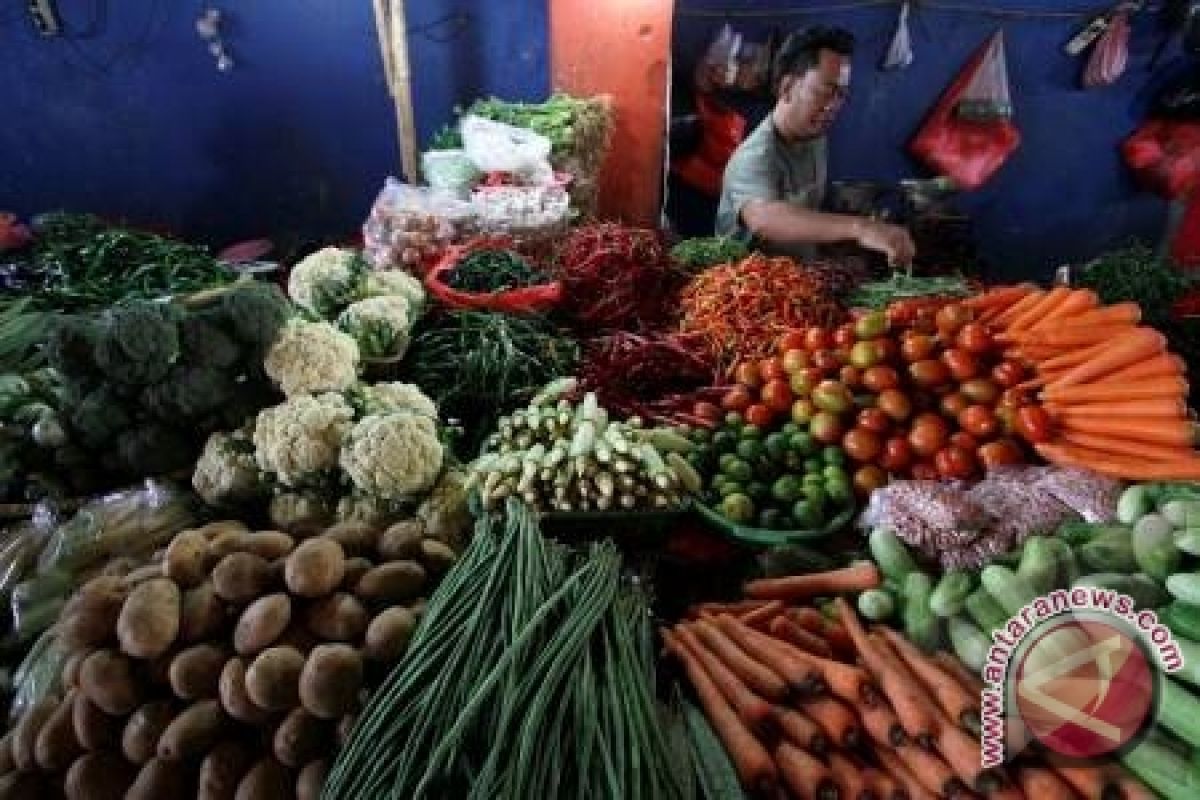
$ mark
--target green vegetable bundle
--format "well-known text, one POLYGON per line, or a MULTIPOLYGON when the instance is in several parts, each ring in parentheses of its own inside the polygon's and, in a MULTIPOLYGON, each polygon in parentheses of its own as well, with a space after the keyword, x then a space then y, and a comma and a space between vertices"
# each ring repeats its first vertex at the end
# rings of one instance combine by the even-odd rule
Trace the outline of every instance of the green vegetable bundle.
POLYGON ((750 254, 746 244, 739 240, 726 236, 688 238, 674 246, 670 252, 672 259, 688 271, 694 273, 715 265, 739 261, 750 254))
POLYGON ((683 798, 687 792, 654 697, 654 651, 647 597, 620 578, 621 559, 611 543, 595 545, 579 556, 541 537, 532 512, 512 501, 501 523, 489 515, 480 519, 471 545, 435 593, 405 657, 373 697, 335 761, 322 795, 329 800, 395 797, 520 798, 683 798))

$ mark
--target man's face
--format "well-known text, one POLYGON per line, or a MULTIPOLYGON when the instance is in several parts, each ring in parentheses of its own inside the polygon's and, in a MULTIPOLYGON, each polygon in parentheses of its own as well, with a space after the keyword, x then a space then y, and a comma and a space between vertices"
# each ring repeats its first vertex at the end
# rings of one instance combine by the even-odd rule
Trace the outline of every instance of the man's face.
POLYGON ((850 58, 828 50, 822 50, 817 64, 802 74, 785 76, 781 82, 779 103, 783 108, 789 131, 794 135, 805 137, 815 137, 824 134, 832 124, 848 96, 850 77, 850 58))

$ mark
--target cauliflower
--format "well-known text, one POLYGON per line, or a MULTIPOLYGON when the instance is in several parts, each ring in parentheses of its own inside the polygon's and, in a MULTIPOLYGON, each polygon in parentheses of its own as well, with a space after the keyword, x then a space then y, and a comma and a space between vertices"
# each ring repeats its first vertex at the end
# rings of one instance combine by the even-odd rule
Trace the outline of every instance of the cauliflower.
POLYGON ((379 529, 384 528, 400 514, 394 505, 375 496, 358 493, 353 493, 343 497, 338 501, 335 512, 336 520, 340 522, 360 522, 379 529))
POLYGON ((354 338, 363 357, 370 359, 397 359, 403 356, 408 347, 411 327, 408 301, 397 294, 370 298, 353 303, 338 317, 337 324, 340 329, 354 338))
POLYGON ((444 452, 438 436, 435 420, 427 416, 406 411, 368 415, 356 424, 343 444, 339 464, 359 491, 388 500, 401 499, 427 490, 434 484, 442 468, 444 452))
POLYGON ((436 419, 438 412, 437 405, 414 384, 401 382, 384 382, 361 386, 358 395, 364 414, 380 414, 405 410, 424 415, 436 419))
POLYGON ((339 394, 327 393, 319 395, 303 395, 292 398, 279 405, 265 409, 259 413, 253 436, 257 463, 262 470, 275 475, 286 486, 300 486, 320 478, 322 474, 336 467, 342 442, 353 423, 354 413, 352 407, 339 394))
POLYGON ((255 459, 254 445, 248 433, 243 431, 217 432, 210 435, 195 468, 192 480, 193 488, 207 504, 218 507, 238 504, 255 499, 265 491, 265 484, 255 459))
POLYGON ((416 510, 416 517, 422 521, 427 535, 444 543, 457 551, 463 549, 470 534, 473 518, 468 506, 468 499, 466 487, 467 473, 460 469, 451 468, 446 470, 429 495, 416 510))
POLYGON ((296 304, 322 317, 329 318, 336 315, 341 309, 364 296, 368 267, 360 254, 355 251, 330 246, 306 256, 291 269, 288 282, 288 294, 296 304))
POLYGON ((399 270, 371 272, 367 277, 365 291, 366 298, 392 295, 404 297, 409 302, 409 317, 414 322, 420 316, 426 301, 426 293, 420 281, 409 273, 399 270))
POLYGON ((265 357, 264 368, 268 376, 278 385, 285 396, 290 398, 301 394, 323 392, 340 392, 349 388, 356 382, 359 365, 359 350, 355 339, 326 322, 293 321, 286 326, 265 357))
POLYGON ((280 530, 296 534, 317 534, 333 523, 334 519, 333 509, 328 499, 319 493, 286 491, 273 496, 269 506, 269 517, 273 526, 280 530))

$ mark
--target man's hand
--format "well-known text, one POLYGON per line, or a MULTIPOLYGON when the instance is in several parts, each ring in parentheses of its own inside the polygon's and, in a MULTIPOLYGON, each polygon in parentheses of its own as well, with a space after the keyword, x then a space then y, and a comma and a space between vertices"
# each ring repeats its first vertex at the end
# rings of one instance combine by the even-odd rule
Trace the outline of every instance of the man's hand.
POLYGON ((908 231, 903 227, 866 219, 860 220, 856 239, 859 245, 865 248, 879 252, 887 256, 890 266, 909 266, 915 255, 915 245, 908 231))

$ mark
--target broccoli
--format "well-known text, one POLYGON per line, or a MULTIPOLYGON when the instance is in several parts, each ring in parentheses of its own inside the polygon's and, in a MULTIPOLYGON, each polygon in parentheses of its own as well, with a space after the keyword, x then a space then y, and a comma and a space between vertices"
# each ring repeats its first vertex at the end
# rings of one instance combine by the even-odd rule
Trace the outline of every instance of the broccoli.
POLYGON ((221 308, 227 318, 235 336, 258 355, 264 353, 276 339, 279 331, 294 312, 293 307, 281 290, 273 284, 257 282, 233 288, 223 297, 221 308))
POLYGON ((157 418, 169 421, 178 418, 193 419, 214 412, 230 399, 234 392, 234 381, 228 372, 214 367, 198 366, 175 366, 163 382, 149 387, 142 393, 142 403, 149 413, 157 418))
POLYGON ((233 367, 242 358, 242 348, 224 329, 227 323, 226 315, 207 310, 186 315, 179 326, 182 360, 191 365, 225 369, 233 367))
POLYGON ((75 379, 95 374, 97 369, 94 353, 98 337, 98 332, 92 320, 85 317, 63 317, 51 328, 46 348, 46 355, 49 365, 68 378, 75 379))
POLYGON ((161 475, 190 467, 195 459, 195 447, 182 432, 161 424, 153 423, 131 430, 119 437, 117 444, 117 454, 124 469, 132 475, 151 476, 161 475))
POLYGON ((132 425, 132 420, 126 410, 125 403, 115 394, 110 386, 102 385, 85 395, 70 411, 69 422, 76 439, 89 449, 99 449, 115 439, 119 433, 132 425))
POLYGON ((99 335, 94 352, 95 361, 103 373, 114 381, 127 384, 151 384, 164 378, 179 355, 180 347, 178 323, 180 318, 178 310, 166 304, 146 301, 139 301, 109 308, 97 321, 99 335))

